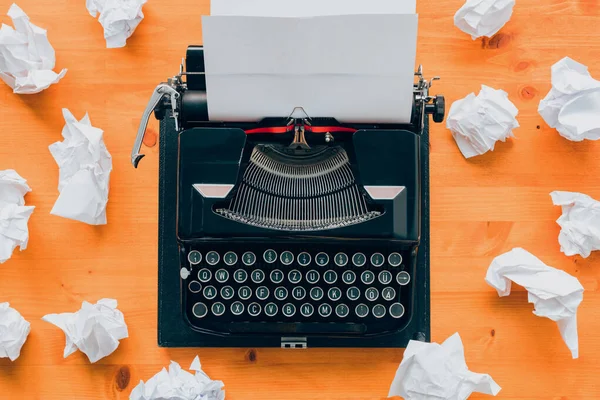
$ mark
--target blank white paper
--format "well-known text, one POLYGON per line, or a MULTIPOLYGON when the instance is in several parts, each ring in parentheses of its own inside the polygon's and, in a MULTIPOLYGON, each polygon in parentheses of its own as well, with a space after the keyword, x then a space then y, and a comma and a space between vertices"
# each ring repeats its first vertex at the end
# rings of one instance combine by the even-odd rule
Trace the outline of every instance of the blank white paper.
POLYGON ((257 121, 265 117, 286 117, 297 107, 302 107, 310 117, 335 117, 341 122, 405 123, 410 121, 412 109, 418 15, 412 14, 385 15, 349 15, 302 18, 249 17, 239 16, 206 16, 202 17, 209 119, 214 120, 239 121, 257 121))
POLYGON ((303 0, 299 2, 295 0, 211 0, 211 15, 290 17, 306 17, 336 15, 371 14, 416 14, 416 0, 303 0))

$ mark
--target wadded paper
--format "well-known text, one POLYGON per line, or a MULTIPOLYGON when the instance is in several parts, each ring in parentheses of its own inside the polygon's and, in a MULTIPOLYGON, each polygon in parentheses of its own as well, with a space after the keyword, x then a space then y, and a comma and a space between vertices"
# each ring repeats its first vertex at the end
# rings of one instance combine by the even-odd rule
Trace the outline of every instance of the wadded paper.
POLYGON ((567 56, 552 66, 551 71, 552 88, 545 98, 540 101, 538 112, 549 126, 556 129, 560 135, 571 141, 581 141, 585 139, 594 140, 600 139, 600 82, 592 78, 586 66, 575 61, 567 56))
POLYGON ((202 16, 209 118, 213 120, 240 121, 256 121, 266 117, 287 117, 297 107, 302 107, 310 117, 332 117, 341 122, 409 122, 412 114, 413 88, 416 50, 417 14, 388 14, 384 15, 345 15, 292 18, 232 16, 202 16))
POLYGON ((561 228, 558 239, 562 252, 568 256, 579 255, 586 259, 593 250, 600 250, 600 202, 584 194, 573 192, 559 191, 555 191, 550 194, 554 205, 562 206, 562 216, 556 221, 561 228))
POLYGON ((495 143, 499 141, 504 141, 509 137, 513 137, 512 130, 520 126, 516 118, 518 110, 513 103, 509 100, 506 92, 482 85, 480 93, 476 96, 473 92, 461 100, 454 101, 448 114, 446 122, 447 128, 451 130, 453 136, 462 154, 467 158, 483 154, 494 149, 495 143))
POLYGON ((128 331, 122 312, 117 309, 117 301, 112 299, 101 299, 95 305, 84 301, 80 310, 74 313, 50 314, 44 316, 41 320, 51 323, 64 331, 66 339, 66 346, 64 350, 64 359, 78 349, 86 354, 91 364, 113 353, 119 345, 120 340, 128 337, 128 331))
POLYGON ((15 248, 19 246, 21 251, 26 250, 29 238, 28 221, 35 207, 33 206, 25 206, 25 202, 24 198, 25 194, 31 191, 25 180, 14 170, 10 169, 0 171, 0 263, 3 263, 11 257, 15 248))
POLYGON ((63 113, 66 123, 62 131, 63 141, 50 145, 49 150, 60 168, 58 189, 60 194, 51 211, 52 214, 94 225, 106 224, 106 209, 108 198, 110 173, 112 169, 112 158, 103 141, 103 130, 93 127, 87 113, 79 122, 68 109, 63 109, 63 113))
POLYGON ((8 357, 11 361, 15 361, 20 356, 20 352, 30 332, 30 323, 24 319, 20 313, 13 308, 11 308, 9 302, 0 303, 0 358, 4 358, 8 357))
POLYGON ((95 18, 100 13, 99 21, 104 29, 104 34, 107 48, 117 48, 124 47, 128 38, 132 36, 136 28, 140 24, 144 17, 142 9, 147 0, 86 0, 86 6, 91 16, 95 18))
POLYGON ((459 334, 455 333, 441 344, 423 342, 411 340, 405 350, 402 362, 397 370, 387 397, 400 396, 407 400, 465 400, 474 392, 495 395, 502 389, 488 374, 482 374, 469 371, 464 355, 464 348, 459 334))
POLYGON ((222 389, 224 385, 222 381, 215 381, 209 378, 207 374, 202 371, 200 361, 198 356, 196 356, 189 369, 195 371, 195 375, 183 370, 178 363, 171 361, 168 371, 164 368, 145 383, 142 381, 134 388, 130 396, 130 400, 163 400, 167 399, 186 400, 225 400, 225 393, 222 389))
POLYGON ((561 270, 548 266, 532 254, 521 248, 514 249, 495 258, 490 265, 485 279, 488 284, 496 289, 500 297, 509 296, 511 289, 511 281, 523 287, 528 291, 528 302, 534 304, 534 314, 541 317, 546 317, 557 322, 562 337, 572 354, 572 358, 578 358, 578 339, 576 311, 583 298, 583 288, 578 279, 561 270))
POLYGON ((454 17, 454 24, 460 29, 471 36, 473 40, 483 36, 490 37, 496 34, 510 19, 512 15, 515 0, 467 0, 465 4, 457 11, 454 17))
POLYGON ((31 94, 38 93, 57 82, 65 76, 68 69, 64 69, 58 74, 53 71, 55 64, 55 52, 47 38, 47 31, 29 22, 28 16, 14 3, 8 11, 8 16, 13 20, 14 29, 3 23, 0 29, 0 78, 13 89, 13 93, 24 94, 31 94))

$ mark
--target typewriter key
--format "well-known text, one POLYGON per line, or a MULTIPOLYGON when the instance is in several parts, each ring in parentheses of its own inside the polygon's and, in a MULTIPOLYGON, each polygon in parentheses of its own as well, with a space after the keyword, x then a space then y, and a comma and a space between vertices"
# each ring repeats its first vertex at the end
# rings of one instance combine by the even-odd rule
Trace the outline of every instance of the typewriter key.
POLYGON ((309 303, 304 303, 300 308, 300 309, 302 316, 306 317, 310 317, 314 312, 314 309, 313 305, 309 303))
POLYGON ((191 281, 188 286, 188 288, 192 293, 196 293, 200 292, 202 287, 200 283, 197 281, 191 281))
POLYGON ((347 296, 349 300, 353 301, 357 300, 360 296, 360 290, 356 287, 354 286, 347 289, 346 296, 347 296))
POLYGON ((358 252, 360 253, 355 253, 352 258, 352 261, 355 266, 360 267, 364 266, 366 262, 366 256, 362 253, 358 252))
POLYGON ((313 287, 312 289, 311 287, 310 293, 309 293, 312 300, 317 301, 321 300, 323 298, 324 294, 324 292, 322 288, 318 287, 313 287))
POLYGON ((401 318, 404 314, 405 310, 402 304, 398 302, 394 303, 389 307, 389 311, 390 315, 394 318, 401 318))
POLYGON ((329 289, 328 294, 328 298, 333 301, 336 301, 340 299, 342 294, 340 289, 336 287, 333 287, 329 289))
POLYGON ((385 316, 386 312, 386 308, 382 305, 380 304, 378 304, 374 306, 372 311, 374 316, 377 318, 381 318, 385 316))
POLYGON ((234 295, 234 290, 231 286, 227 285, 227 286, 222 287, 220 292, 221 296, 224 300, 230 300, 234 295))
POLYGON ((329 270, 325 272, 324 277, 325 282, 329 284, 334 284, 337 280, 337 274, 336 272, 332 270, 329 270))
POLYGON ((252 293, 251 289, 247 286, 241 286, 238 291, 238 296, 241 298, 239 299, 245 300, 249 299, 251 297, 252 293))
POLYGON ((318 253, 315 259, 317 265, 321 267, 322 267, 326 266, 329 262, 329 257, 327 253, 321 252, 319 253, 318 253))
POLYGON ((343 267, 347 265, 348 261, 348 257, 345 253, 341 252, 339 254, 338 252, 334 258, 334 260, 335 264, 339 267, 343 267))
POLYGON ((369 307, 362 303, 360 304, 358 304, 355 309, 355 312, 358 317, 362 318, 366 317, 369 313, 369 307))
POLYGON ((206 282, 210 281, 212 274, 210 270, 205 268, 203 269, 201 269, 198 273, 198 278, 200 281, 205 283, 206 282))
POLYGON ((223 269, 219 269, 215 274, 215 275, 217 282, 221 283, 225 283, 228 279, 229 277, 229 273, 227 270, 223 269))
POLYGON ((319 273, 315 270, 309 270, 311 271, 307 272, 306 277, 307 282, 311 284, 316 284, 319 280, 320 277, 319 273))
POLYGON ((301 286, 296 286, 298 287, 293 288, 292 293, 293 298, 296 300, 303 300, 306 295, 306 290, 305 288, 301 286))
POLYGON ((330 316, 332 311, 332 307, 328 304, 327 303, 323 303, 319 305, 318 309, 319 315, 323 316, 321 317, 326 317, 330 316))
POLYGON ((194 250, 189 253, 188 254, 188 262, 189 260, 190 264, 195 265, 200 263, 202 259, 202 257, 201 253, 195 250, 194 250))
POLYGON ((257 269, 255 269, 251 274, 251 280, 255 283, 262 283, 265 278, 265 274, 263 270, 257 269))
POLYGON ((245 269, 239 269, 235 271, 234 276, 234 280, 238 283, 243 283, 247 280, 248 274, 245 269))
POLYGON ((249 251, 243 254, 242 259, 243 264, 247 266, 253 266, 256 261, 256 256, 253 252, 249 251))
POLYGON ((236 301, 232 303, 230 309, 233 315, 240 315, 243 313, 244 309, 244 305, 243 303, 239 301, 236 301))
POLYGON ((238 257, 236 253, 232 251, 228 251, 224 256, 224 261, 226 265, 231 266, 237 263, 238 259, 238 257))
POLYGON ((291 270, 288 274, 288 279, 292 284, 296 284, 300 282, 301 280, 302 275, 301 274, 298 270, 291 270))
POLYGON ((220 255, 215 251, 211 251, 207 253, 206 257, 206 261, 209 265, 213 266, 217 264, 220 260, 220 255))
POLYGON ((261 311, 261 307, 259 303, 253 302, 248 307, 248 313, 252 316, 257 316, 259 315, 261 311))
POLYGON ((343 282, 349 285, 355 282, 356 278, 356 274, 353 271, 349 270, 347 271, 346 271, 342 274, 342 278, 343 282))
POLYGON ((298 255, 297 260, 298 264, 299 264, 304 267, 309 265, 311 261, 311 257, 309 253, 305 252, 302 252, 298 255))
POLYGON ((282 282, 284 278, 284 275, 282 271, 277 269, 271 271, 270 276, 271 282, 278 284, 282 282))
POLYGON ((269 289, 265 286, 261 286, 256 289, 256 295, 259 300, 265 300, 268 298, 269 294, 269 289))
POLYGON ((388 301, 394 300, 396 296, 396 292, 394 288, 390 287, 385 287, 382 291, 382 298, 388 301))
POLYGON ((288 317, 292 317, 295 313, 296 311, 296 307, 291 303, 286 303, 282 308, 282 309, 284 316, 288 317))
POLYGON ((290 251, 285 251, 281 253, 280 257, 280 261, 282 264, 287 266, 293 263, 294 257, 293 253, 290 251))
POLYGON ((217 302, 213 304, 211 308, 212 313, 216 316, 220 316, 224 314, 225 310, 225 306, 224 304, 220 302, 217 302))
POLYGON ((399 272, 396 279, 399 285, 403 286, 407 285, 410 281, 410 276, 407 271, 402 271, 400 272, 399 272))
POLYGON ((393 279, 392 275, 389 271, 385 270, 380 272, 378 278, 380 283, 385 285, 389 284, 392 280, 393 279))
POLYGON ((380 267, 384 264, 385 260, 385 257, 380 253, 375 253, 371 256, 370 260, 372 265, 376 267, 380 267))
POLYGON ((206 299, 211 300, 215 298, 217 294, 217 291, 215 287, 211 285, 207 286, 206 286, 203 291, 203 294, 206 299))
POLYGON ((275 289, 275 298, 278 300, 282 301, 286 299, 288 295, 288 292, 286 288, 281 286, 275 289))
POLYGON ((365 293, 365 297, 370 301, 375 301, 379 297, 379 293, 377 289, 373 287, 369 287, 371 288, 366 289, 365 293))
POLYGON ((361 275, 361 280, 364 284, 369 285, 373 283, 375 279, 375 275, 372 271, 368 270, 366 271, 364 271, 361 275))
POLYGON ((207 315, 208 310, 205 304, 200 302, 196 303, 195 303, 192 309, 193 315, 198 318, 202 318, 207 315))
POLYGON ((276 315, 278 310, 278 306, 275 303, 271 302, 265 306, 265 314, 270 317, 272 317, 276 315))
POLYGON ((349 307, 345 304, 339 304, 338 306, 337 304, 335 311, 337 316, 341 318, 345 318, 349 313, 349 307))
POLYGON ((264 252, 263 257, 264 261, 270 264, 275 262, 277 259, 277 254, 275 250, 269 249, 264 252))
POLYGON ((399 253, 395 252, 392 252, 388 257, 388 262, 392 267, 396 267, 400 265, 402 262, 402 257, 399 253))

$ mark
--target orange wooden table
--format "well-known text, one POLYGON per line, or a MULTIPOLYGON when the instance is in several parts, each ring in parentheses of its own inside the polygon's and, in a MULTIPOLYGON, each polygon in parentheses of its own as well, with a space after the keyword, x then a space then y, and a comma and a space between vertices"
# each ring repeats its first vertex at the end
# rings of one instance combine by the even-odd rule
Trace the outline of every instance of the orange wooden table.
MULTIPOLYGON (((124 49, 106 49, 100 24, 87 14, 84 0, 19 0, 19 4, 37 25, 46 28, 57 55, 57 69, 70 69, 63 81, 38 95, 15 96, 7 85, 0 85, 0 169, 15 168, 34 190, 26 196, 26 204, 37 206, 29 222, 30 247, 0 266, 0 302, 8 301, 31 322, 31 333, 16 363, 0 358, 0 399, 127 399, 132 388, 175 360, 186 368, 197 353, 207 374, 225 382, 228 400, 273 399, 279 400, 326 399, 364 400, 384 398, 403 353, 402 349, 311 349, 304 351, 284 351, 277 349, 166 349, 157 347, 157 222, 158 150, 152 129, 145 158, 137 171, 128 160, 141 113, 155 85, 175 73, 188 44, 202 44, 200 16, 209 12, 209 0, 152 0, 143 8, 146 17, 124 49), (88 111, 93 124, 105 130, 105 142, 113 158, 107 226, 94 227, 48 214, 57 197, 58 169, 47 147, 61 138, 63 106, 80 118, 88 111), (79 352, 63 360, 65 340, 62 331, 39 319, 47 313, 76 311, 84 300, 95 302, 104 296, 117 299, 128 323, 130 335, 114 354, 93 365, 79 352)), ((499 399, 600 399, 600 251, 586 259, 563 256, 557 241, 559 208, 552 205, 549 193, 553 190, 580 191, 600 200, 600 142, 568 142, 547 126, 537 112, 538 103, 550 89, 550 65, 567 55, 589 66, 593 76, 600 78, 599 8, 597 0, 518 0, 512 19, 493 39, 473 40, 453 26, 453 15, 463 0, 418 0, 419 32, 417 59, 427 76, 441 75, 432 92, 444 94, 449 104, 486 84, 506 91, 519 110, 517 138, 498 144, 495 151, 468 161, 460 154, 449 132, 441 125, 434 125, 431 132, 432 255, 431 280, 432 339, 439 342, 458 330, 463 338, 467 362, 472 371, 489 373, 502 387, 499 399), (547 263, 577 276, 585 287, 584 300, 578 311, 580 359, 572 360, 554 322, 534 316, 524 290, 517 287, 510 297, 501 299, 484 281, 485 272, 494 256, 518 246, 524 247, 547 263)), ((3 15, 13 0, 3 0, 0 5, 3 15)))

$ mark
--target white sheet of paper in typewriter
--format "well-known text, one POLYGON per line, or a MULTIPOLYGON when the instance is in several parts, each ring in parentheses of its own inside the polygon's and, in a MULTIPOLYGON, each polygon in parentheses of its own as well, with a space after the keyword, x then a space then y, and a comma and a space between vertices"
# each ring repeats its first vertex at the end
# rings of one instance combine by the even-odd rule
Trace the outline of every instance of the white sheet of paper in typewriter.
POLYGON ((341 122, 373 122, 404 123, 410 121, 412 110, 417 28, 417 14, 388 13, 299 17, 219 16, 206 16, 202 17, 209 119, 214 120, 239 121, 256 121, 266 117, 286 117, 296 107, 303 107, 310 117, 335 117, 341 122))
POLYGON ((296 0, 211 0, 211 15, 259 16, 282 17, 307 17, 333 15, 376 14, 416 14, 416 0, 304 0, 300 1, 296 0))

